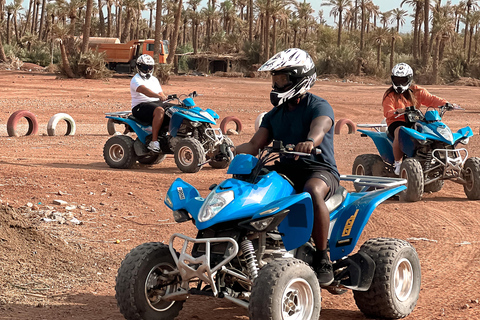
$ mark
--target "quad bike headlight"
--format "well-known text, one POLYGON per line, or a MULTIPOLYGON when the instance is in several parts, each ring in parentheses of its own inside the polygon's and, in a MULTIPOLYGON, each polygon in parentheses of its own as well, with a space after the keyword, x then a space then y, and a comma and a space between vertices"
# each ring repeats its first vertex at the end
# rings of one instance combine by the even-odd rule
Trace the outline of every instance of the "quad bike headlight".
POLYGON ((443 136, 443 138, 444 138, 449 141, 453 141, 453 135, 451 131, 448 127, 438 127, 437 132, 443 136))
POLYGON ((231 191, 219 192, 221 193, 212 192, 208 195, 205 201, 200 210, 198 217, 198 222, 203 222, 207 221, 211 219, 216 215, 234 199, 234 192, 230 190, 231 191))

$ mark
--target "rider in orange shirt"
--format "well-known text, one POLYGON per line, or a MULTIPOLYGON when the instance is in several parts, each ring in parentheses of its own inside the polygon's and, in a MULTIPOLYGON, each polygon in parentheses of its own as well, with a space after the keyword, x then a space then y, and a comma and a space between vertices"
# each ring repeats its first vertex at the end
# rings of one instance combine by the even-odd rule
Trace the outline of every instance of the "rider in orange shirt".
POLYGON ((412 85, 413 75, 413 70, 407 63, 398 63, 392 70, 391 80, 393 85, 385 92, 382 104, 388 128, 387 133, 393 140, 393 150, 395 162, 394 164, 395 174, 399 175, 400 171, 401 161, 404 155, 400 147, 398 136, 398 132, 401 127, 407 125, 403 114, 406 107, 413 106, 419 109, 422 105, 429 107, 439 107, 446 104, 447 100, 436 96, 429 93, 426 89, 416 85, 412 85))

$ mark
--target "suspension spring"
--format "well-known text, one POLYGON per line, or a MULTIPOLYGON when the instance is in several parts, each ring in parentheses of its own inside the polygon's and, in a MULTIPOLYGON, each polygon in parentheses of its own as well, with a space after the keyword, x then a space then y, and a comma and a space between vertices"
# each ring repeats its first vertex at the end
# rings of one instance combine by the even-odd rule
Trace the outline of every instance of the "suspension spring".
POLYGON ((431 165, 432 159, 432 152, 428 152, 426 156, 425 167, 425 169, 423 170, 427 171, 429 170, 431 165))
POLYGON ((247 267, 247 269, 250 275, 252 280, 256 278, 258 275, 258 263, 256 259, 255 251, 253 245, 251 241, 247 239, 246 238, 243 242, 242 240, 241 247, 246 261, 247 267))

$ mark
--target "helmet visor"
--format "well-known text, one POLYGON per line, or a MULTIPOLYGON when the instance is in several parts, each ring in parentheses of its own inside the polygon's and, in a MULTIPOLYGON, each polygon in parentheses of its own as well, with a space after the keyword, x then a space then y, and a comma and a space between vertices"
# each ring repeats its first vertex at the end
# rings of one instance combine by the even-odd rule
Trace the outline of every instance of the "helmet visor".
POLYGON ((272 73, 272 88, 276 91, 280 92, 284 92, 291 88, 292 83, 288 74, 284 73, 272 73))
POLYGON ((402 77, 392 76, 392 82, 397 86, 409 86, 410 79, 408 78, 410 77, 402 77))
POLYGON ((139 70, 144 73, 151 73, 154 67, 153 65, 139 64, 138 67, 139 70))

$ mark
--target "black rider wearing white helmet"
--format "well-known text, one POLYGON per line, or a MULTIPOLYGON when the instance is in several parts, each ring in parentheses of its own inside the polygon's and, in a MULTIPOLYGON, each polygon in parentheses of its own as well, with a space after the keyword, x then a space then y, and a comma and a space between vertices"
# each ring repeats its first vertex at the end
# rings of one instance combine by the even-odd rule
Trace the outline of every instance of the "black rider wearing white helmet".
POLYGON ((150 55, 144 54, 137 58, 136 65, 137 73, 132 79, 130 83, 130 88, 132 103, 132 115, 141 121, 148 123, 152 123, 152 137, 151 141, 147 146, 148 149, 154 152, 160 152, 160 146, 158 140, 158 133, 164 121, 165 109, 161 102, 167 99, 157 78, 153 74, 154 67, 155 63, 153 58, 150 55))
POLYGON ((407 126, 403 113, 406 107, 414 106, 419 109, 421 106, 434 107, 438 107, 446 104, 447 100, 436 96, 429 93, 426 89, 416 85, 412 85, 413 77, 413 70, 407 63, 399 63, 392 68, 391 79, 392 85, 385 93, 382 102, 384 113, 388 127, 387 133, 393 141, 392 145, 395 161, 393 165, 395 174, 400 175, 401 161, 404 155, 401 149, 398 137, 398 132, 402 126, 407 126))
POLYGON ((260 127, 250 141, 237 147, 235 152, 255 155, 274 140, 282 141, 283 145, 294 144, 296 151, 310 153, 314 148, 318 148, 322 151, 320 155, 306 157, 302 156, 297 159, 282 159, 271 168, 276 171, 284 174, 292 181, 297 192, 309 192, 312 198, 314 207, 314 226, 312 234, 316 247, 316 252, 314 256, 314 268, 322 285, 329 285, 333 280, 333 272, 327 249, 327 241, 329 226, 329 212, 324 202, 337 190, 339 182, 339 176, 334 157, 333 138, 334 113, 332 108, 327 101, 308 92, 316 80, 315 65, 309 54, 302 49, 292 48, 277 53, 257 70, 262 71, 269 71, 272 76, 272 90, 270 94, 270 100, 274 108, 264 116, 260 127))

